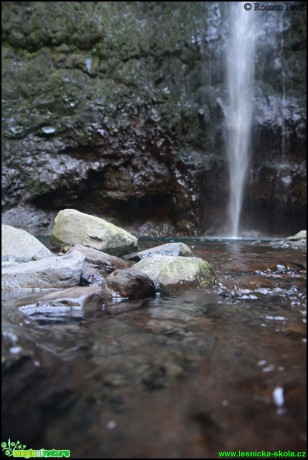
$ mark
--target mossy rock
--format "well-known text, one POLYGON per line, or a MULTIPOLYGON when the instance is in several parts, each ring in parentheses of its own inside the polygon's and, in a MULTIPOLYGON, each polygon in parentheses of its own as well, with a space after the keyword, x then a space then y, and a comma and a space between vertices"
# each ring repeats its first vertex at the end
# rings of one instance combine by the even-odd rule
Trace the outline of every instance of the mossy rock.
POLYGON ((207 288, 213 286, 216 280, 216 276, 212 267, 209 263, 201 258, 194 257, 156 255, 150 258, 144 259, 137 263, 134 267, 146 273, 153 281, 157 291, 167 294, 177 294, 187 289, 198 288, 207 288))

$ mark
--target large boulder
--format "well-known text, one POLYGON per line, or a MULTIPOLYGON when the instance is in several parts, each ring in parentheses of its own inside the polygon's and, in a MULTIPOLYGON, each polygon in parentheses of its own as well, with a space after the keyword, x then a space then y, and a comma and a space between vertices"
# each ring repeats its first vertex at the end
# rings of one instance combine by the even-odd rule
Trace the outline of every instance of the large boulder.
POLYGON ((54 246, 59 248, 63 245, 70 245, 79 244, 91 247, 105 252, 108 254, 119 256, 138 249, 137 245, 138 241, 136 237, 132 235, 123 229, 112 224, 103 219, 83 213, 73 209, 64 209, 58 213, 54 220, 54 225, 51 234, 51 241, 54 246))
POLYGON ((142 260, 134 265, 135 268, 144 272, 151 278, 154 283, 157 290, 166 294, 172 294, 180 292, 186 289, 202 287, 203 288, 209 287, 213 285, 216 279, 214 271, 211 265, 202 259, 197 257, 186 257, 178 256, 178 257, 162 255, 156 255, 152 257, 142 260))
POLYGON ((19 264, 15 264, 10 266, 2 267, 2 289, 38 288, 40 289, 57 288, 65 288, 79 285, 83 266, 85 258, 84 255, 77 251, 72 251, 71 253, 63 256, 46 257, 36 261, 31 261, 19 264))
POLYGON ((9 225, 2 225, 1 253, 2 261, 17 262, 27 262, 32 260, 36 260, 53 255, 51 251, 40 242, 39 240, 29 233, 25 231, 9 225))

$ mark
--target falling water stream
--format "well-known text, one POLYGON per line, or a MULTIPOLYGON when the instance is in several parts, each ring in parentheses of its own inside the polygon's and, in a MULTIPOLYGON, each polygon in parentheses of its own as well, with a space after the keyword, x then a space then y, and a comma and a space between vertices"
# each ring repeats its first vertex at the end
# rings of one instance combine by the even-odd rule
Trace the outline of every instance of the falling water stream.
POLYGON ((225 112, 227 131, 227 152, 229 165, 230 183, 229 213, 231 236, 235 238, 239 236, 240 217, 245 183, 249 160, 249 148, 253 111, 254 83, 255 39, 255 27, 253 11, 246 11, 242 3, 237 2, 233 2, 228 5, 229 9, 230 27, 230 35, 227 50, 227 86, 229 102, 228 108, 225 112))

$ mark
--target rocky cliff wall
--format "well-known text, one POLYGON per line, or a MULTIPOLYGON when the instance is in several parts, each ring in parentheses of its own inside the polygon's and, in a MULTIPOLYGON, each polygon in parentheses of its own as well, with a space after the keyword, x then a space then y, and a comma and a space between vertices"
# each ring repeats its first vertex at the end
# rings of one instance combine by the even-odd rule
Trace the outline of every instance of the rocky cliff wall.
MULTIPOLYGON (((228 31, 225 4, 213 2, 2 2, 2 197, 3 223, 17 226, 36 234, 49 235, 54 215, 62 208, 73 208, 105 218, 136 233, 144 235, 207 235, 227 233, 226 221, 228 194, 228 174, 224 143, 224 122, 221 102, 226 101, 224 57, 228 50, 226 35, 228 31)), ((256 63, 256 102, 251 164, 243 209, 244 226, 269 233, 293 233, 305 226, 306 206, 305 177, 306 170, 305 129, 305 45, 305 18, 302 11, 282 12, 261 11, 259 16, 260 24, 256 63)))

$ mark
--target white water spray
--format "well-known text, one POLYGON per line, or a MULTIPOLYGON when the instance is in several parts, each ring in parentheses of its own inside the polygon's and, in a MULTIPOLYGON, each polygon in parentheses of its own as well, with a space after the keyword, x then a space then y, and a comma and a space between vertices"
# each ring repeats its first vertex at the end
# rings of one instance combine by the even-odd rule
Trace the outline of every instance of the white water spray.
POLYGON ((254 14, 253 11, 245 11, 243 2, 233 2, 228 4, 229 9, 230 27, 230 35, 227 47, 227 85, 229 101, 229 106, 225 112, 227 131, 227 152, 229 165, 230 183, 229 214, 231 237, 239 237, 239 227, 245 182, 249 161, 250 137, 253 112, 254 84, 255 40, 254 14))

